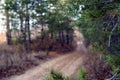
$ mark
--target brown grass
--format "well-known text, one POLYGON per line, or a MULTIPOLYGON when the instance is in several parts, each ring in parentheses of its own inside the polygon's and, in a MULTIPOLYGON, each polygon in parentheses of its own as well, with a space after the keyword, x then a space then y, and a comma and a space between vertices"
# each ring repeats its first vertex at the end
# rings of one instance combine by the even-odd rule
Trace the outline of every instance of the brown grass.
POLYGON ((84 63, 86 70, 87 76, 87 80, 104 80, 110 77, 111 75, 112 67, 110 65, 106 64, 105 60, 104 55, 96 54, 91 54, 93 53, 85 55, 85 61, 84 62, 86 63, 84 63))
MULTIPOLYGON (((3 40, 0 45, 0 79, 11 76, 12 75, 16 74, 20 74, 24 72, 26 70, 34 66, 35 66, 40 63, 46 61, 47 57, 41 54, 42 53, 34 54, 36 53, 30 54, 29 52, 29 54, 25 52, 24 53, 24 48, 23 50, 21 45, 18 46, 14 45, 9 46, 9 45, 3 43, 3 40), (35 56, 37 55, 39 57, 41 58, 39 59, 38 60, 35 56)), ((44 54, 46 55, 45 52, 44 54)))
POLYGON ((6 41, 6 34, 4 33, 0 33, 0 44, 7 42, 6 41))

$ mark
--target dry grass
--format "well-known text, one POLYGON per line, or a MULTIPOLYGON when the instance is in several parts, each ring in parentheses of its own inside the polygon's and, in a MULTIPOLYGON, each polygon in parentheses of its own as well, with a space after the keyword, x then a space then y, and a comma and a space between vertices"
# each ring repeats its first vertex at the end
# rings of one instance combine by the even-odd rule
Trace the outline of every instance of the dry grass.
POLYGON ((8 45, 3 43, 3 40, 0 45, 0 79, 3 78, 8 77, 15 74, 20 74, 27 70, 28 69, 39 64, 40 63, 46 61, 47 57, 43 55, 40 53, 36 54, 34 53, 32 54, 24 52, 20 44, 19 46, 14 45, 8 46, 8 45), (38 57, 40 57, 40 59, 36 58, 38 57), (37 54, 37 57, 36 56, 37 54))
POLYGON ((86 63, 84 63, 86 70, 87 76, 87 80, 104 80, 110 77, 111 76, 111 72, 112 68, 110 65, 106 64, 105 60, 104 55, 96 54, 90 54, 88 55, 89 54, 85 55, 85 61, 84 62, 86 63))
POLYGON ((9 46, 5 44, 1 44, 3 45, 0 45, 0 66, 10 66, 15 64, 19 64, 19 60, 20 62, 22 58, 25 58, 23 57, 22 56, 22 55, 26 56, 26 54, 20 53, 12 46, 9 46))
POLYGON ((6 34, 4 33, 0 33, 0 44, 7 42, 6 41, 6 34))

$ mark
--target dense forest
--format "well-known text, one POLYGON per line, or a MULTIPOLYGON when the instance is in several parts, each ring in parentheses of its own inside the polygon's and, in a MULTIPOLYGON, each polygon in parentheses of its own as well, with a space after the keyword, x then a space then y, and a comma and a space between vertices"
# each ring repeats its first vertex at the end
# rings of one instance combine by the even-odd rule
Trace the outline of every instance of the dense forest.
MULTIPOLYGON (((5 0, 5 3, 1 5, 5 11, 4 16, 5 14, 6 20, 6 32, 7 44, 10 46, 15 46, 21 52, 29 53, 34 52, 46 51, 47 56, 49 56, 49 52, 54 51, 58 53, 68 53, 76 50, 77 42, 74 41, 74 32, 78 27, 78 31, 82 33, 84 37, 84 41, 83 43, 88 51, 87 57, 90 54, 89 58, 85 58, 89 62, 85 62, 92 65, 89 65, 88 76, 86 73, 83 69, 80 70, 79 75, 82 75, 79 80, 104 80, 107 75, 107 78, 112 76, 116 71, 119 71, 120 67, 120 0, 5 0), (95 56, 98 55, 103 56, 99 59, 103 59, 103 62, 101 62, 97 61, 99 57, 95 56), (90 70, 91 68, 94 73, 94 75, 89 75, 90 73, 89 69, 90 70), (93 63, 95 62, 94 66, 91 64, 93 59, 93 63), (109 73, 111 76, 108 76, 109 73), (89 61, 91 58, 90 63, 89 61), (107 68, 106 66, 107 63, 107 68)), ((44 80, 73 80, 75 79, 68 78, 64 78, 61 73, 53 71, 52 70, 51 73, 52 78, 48 79, 47 78, 44 80)), ((112 77, 115 79, 108 79, 111 80, 117 80, 116 77, 112 77)))
POLYGON ((7 38, 8 44, 11 44, 17 41, 17 43, 21 43, 25 44, 26 48, 26 50, 29 50, 31 41, 31 36, 32 34, 31 29, 38 27, 42 27, 37 29, 41 29, 40 32, 36 33, 37 34, 41 36, 36 36, 40 38, 41 38, 41 42, 45 37, 45 36, 49 36, 51 39, 56 38, 56 39, 58 42, 56 43, 61 43, 61 45, 65 44, 65 42, 69 44, 69 42, 71 43, 73 39, 72 38, 73 31, 73 27, 77 26, 84 35, 86 39, 86 43, 88 44, 92 44, 93 47, 99 47, 100 50, 106 50, 111 53, 114 54, 115 54, 119 53, 120 49, 119 48, 120 44, 119 29, 120 31, 119 24, 120 26, 119 9, 119 1, 115 0, 111 1, 101 0, 102 1, 97 0, 91 1, 77 1, 77 0, 73 2, 72 0, 66 1, 60 1, 46 0, 36 1, 28 0, 24 1, 18 0, 13 1, 9 0, 6 0, 4 5, 6 18, 7 28, 7 38), (15 32, 15 30, 17 35, 15 41, 12 40, 12 32, 15 32), (44 26, 47 25, 47 27, 44 26), (48 27, 48 31, 47 29, 48 27))

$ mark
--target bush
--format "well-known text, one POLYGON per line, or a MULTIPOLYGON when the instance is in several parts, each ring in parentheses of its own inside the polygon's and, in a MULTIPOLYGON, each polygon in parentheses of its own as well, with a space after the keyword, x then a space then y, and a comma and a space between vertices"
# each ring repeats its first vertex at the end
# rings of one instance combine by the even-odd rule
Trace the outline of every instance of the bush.
POLYGON ((89 56, 87 53, 87 57, 84 62, 85 62, 85 67, 87 75, 86 78, 90 80, 103 80, 107 78, 111 77, 111 71, 112 69, 110 65, 106 64, 104 56, 96 54, 97 55, 93 54, 89 54, 89 56))
POLYGON ((86 73, 84 68, 81 68, 78 72, 78 80, 85 80, 86 76, 86 73))
POLYGON ((41 51, 39 50, 46 51, 55 51, 61 53, 65 53, 70 52, 75 50, 76 44, 77 43, 73 42, 69 43, 69 44, 65 42, 61 42, 58 40, 57 40, 54 38, 51 39, 50 37, 44 37, 43 39, 39 38, 37 38, 31 41, 31 50, 36 51, 41 51))
POLYGON ((112 66, 113 70, 112 72, 114 73, 116 71, 120 69, 120 55, 115 56, 117 55, 107 55, 106 58, 106 62, 112 66))
POLYGON ((58 71, 51 70, 50 75, 50 76, 45 77, 45 79, 43 80, 71 80, 73 79, 69 77, 65 77, 61 72, 56 72, 58 71))
POLYGON ((37 65, 37 63, 35 62, 30 54, 26 54, 26 53, 18 50, 20 49, 19 46, 12 46, 14 45, 9 46, 4 44, 5 45, 0 45, 0 80, 3 78, 10 77, 10 76, 23 73, 24 71, 32 67, 37 65))
POLYGON ((117 55, 107 55, 106 57, 106 61, 110 64, 116 66, 120 66, 120 55, 115 56, 117 55))
MULTIPOLYGON (((68 76, 64 76, 62 73, 57 71, 51 70, 50 75, 44 78, 44 80, 74 80, 74 79, 68 76)), ((82 68, 78 71, 78 75, 76 76, 78 76, 77 80, 85 80, 86 74, 85 70, 86 69, 82 68)))

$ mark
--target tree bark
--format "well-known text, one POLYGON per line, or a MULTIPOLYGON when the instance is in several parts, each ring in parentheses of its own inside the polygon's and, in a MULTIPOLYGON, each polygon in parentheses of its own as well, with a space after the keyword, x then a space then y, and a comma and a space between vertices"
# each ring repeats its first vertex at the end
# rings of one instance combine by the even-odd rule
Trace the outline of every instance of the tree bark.
POLYGON ((27 3, 26 8, 26 16, 25 25, 26 37, 26 51, 28 51, 29 53, 30 49, 30 45, 31 39, 30 29, 29 18, 28 5, 27 3))
MULTIPOLYGON (((11 45, 11 35, 9 23, 9 10, 7 9, 5 10, 6 18, 6 31, 7 43, 9 45, 11 45)), ((7 4, 6 3, 6 5, 7 5, 7 4)))
POLYGON ((24 33, 25 30, 23 28, 23 13, 22 8, 23 10, 23 4, 21 0, 21 5, 20 9, 21 7, 19 15, 20 17, 20 32, 21 30, 20 42, 21 43, 23 44, 26 38, 25 37, 25 31, 24 33))

